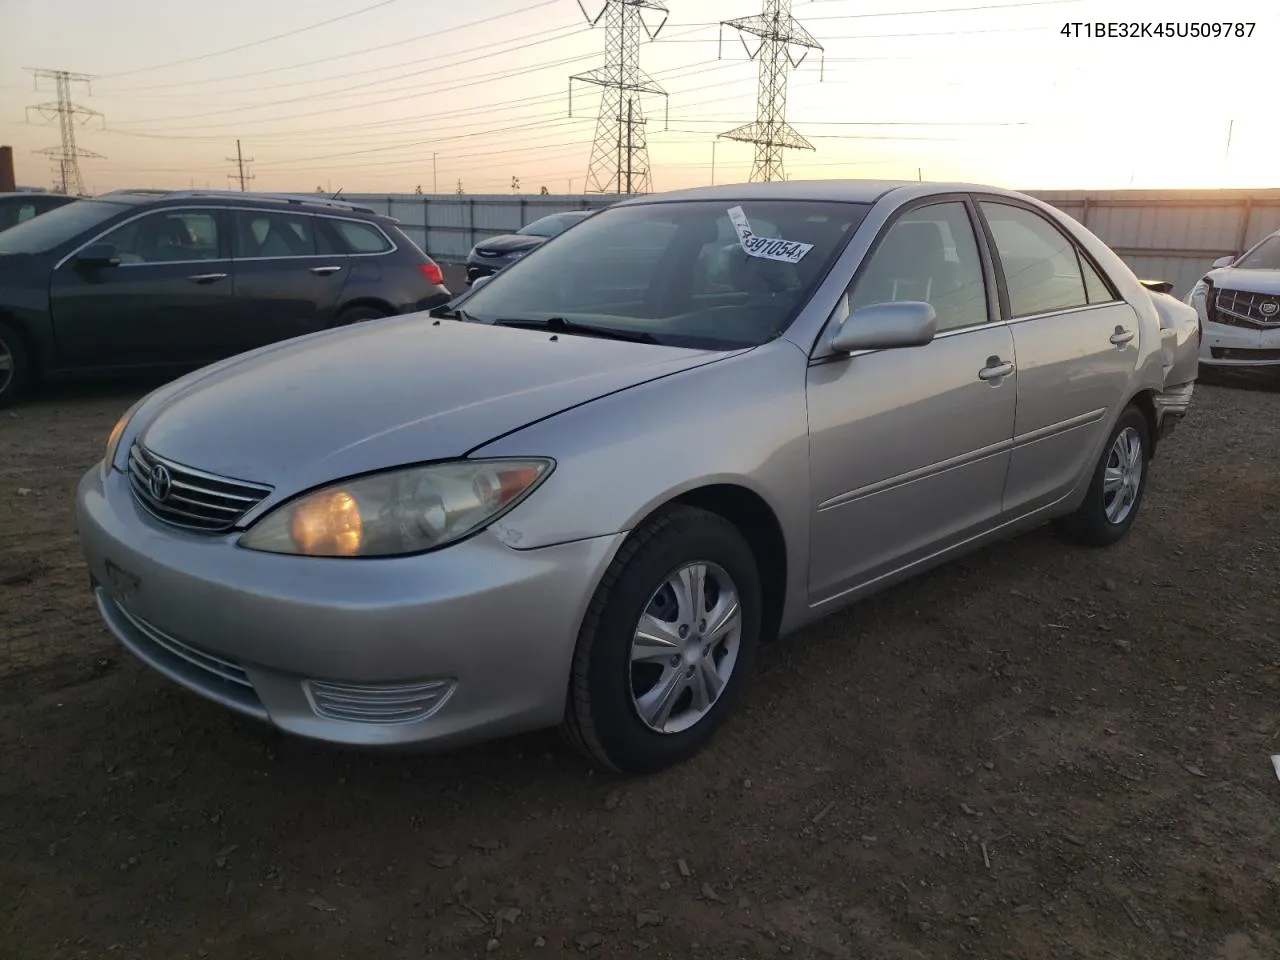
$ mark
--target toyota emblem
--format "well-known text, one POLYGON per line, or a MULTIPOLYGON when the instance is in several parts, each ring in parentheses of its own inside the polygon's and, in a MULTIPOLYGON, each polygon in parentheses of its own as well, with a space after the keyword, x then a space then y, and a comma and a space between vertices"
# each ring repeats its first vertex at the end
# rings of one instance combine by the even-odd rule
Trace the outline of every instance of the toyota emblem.
POLYGON ((155 502, 163 502, 169 497, 172 487, 172 479, 169 471, 165 465, 157 464, 151 469, 149 481, 150 492, 155 502))
POLYGON ((1263 302, 1259 306, 1259 311, 1262 316, 1268 318, 1276 317, 1280 312, 1280 302, 1273 300, 1268 300, 1263 302))

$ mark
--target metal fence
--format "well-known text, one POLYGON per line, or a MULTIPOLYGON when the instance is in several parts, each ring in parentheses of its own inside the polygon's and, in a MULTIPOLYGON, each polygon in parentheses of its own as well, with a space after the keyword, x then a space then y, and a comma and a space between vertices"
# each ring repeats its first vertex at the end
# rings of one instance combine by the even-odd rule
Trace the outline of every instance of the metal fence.
POLYGON ((369 207, 400 220, 400 227, 428 253, 440 260, 463 260, 475 244, 491 237, 510 233, 542 217, 556 213, 601 208, 626 198, 615 195, 485 195, 343 194, 343 199, 369 207))
MULTIPOLYGON (((1274 190, 1170 191, 1027 191, 1083 223, 1111 246, 1140 277, 1172 281, 1178 296, 1184 295, 1215 259, 1225 255, 1238 255, 1258 240, 1280 228, 1280 189, 1274 190)), ((351 194, 344 197, 399 219, 406 232, 433 256, 445 261, 464 259, 472 247, 483 239, 513 231, 551 213, 604 207, 627 197, 614 195, 474 195, 351 194)))

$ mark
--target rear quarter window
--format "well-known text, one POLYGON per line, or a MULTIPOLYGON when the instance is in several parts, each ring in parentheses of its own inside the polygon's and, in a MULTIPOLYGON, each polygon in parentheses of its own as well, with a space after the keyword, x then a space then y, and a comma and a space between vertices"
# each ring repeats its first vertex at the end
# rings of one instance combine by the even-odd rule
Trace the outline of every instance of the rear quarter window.
POLYGON ((385 253, 392 249, 391 243, 381 231, 372 225, 353 221, 339 220, 330 220, 330 224, 343 244, 348 248, 348 252, 354 254, 368 254, 385 253))

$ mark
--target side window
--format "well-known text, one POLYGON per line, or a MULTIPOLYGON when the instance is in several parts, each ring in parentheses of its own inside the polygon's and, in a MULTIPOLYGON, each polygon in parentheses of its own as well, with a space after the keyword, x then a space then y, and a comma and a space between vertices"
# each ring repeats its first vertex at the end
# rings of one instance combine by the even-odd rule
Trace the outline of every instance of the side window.
POLYGON ((355 254, 371 254, 388 252, 392 247, 381 231, 367 224, 351 221, 337 219, 329 221, 348 248, 347 252, 355 254))
POLYGON ((938 331, 942 331, 983 324, 989 320, 985 280, 974 232, 965 204, 958 201, 949 201, 911 210, 891 225, 872 254, 870 261, 858 279, 850 300, 851 309, 883 302, 914 300, 929 302, 936 310, 938 331))
POLYGON ((102 238, 101 242, 114 245, 117 249, 122 263, 156 263, 213 260, 219 258, 219 241, 216 215, 212 212, 162 210, 144 216, 122 225, 102 238))
POLYGON ((1109 284, 1105 281, 1085 256, 1081 252, 1079 259, 1083 274, 1087 297, 1090 304, 1105 303, 1118 299, 1109 284))
POLYGON ((317 251, 312 219, 304 215, 271 211, 233 210, 231 214, 234 226, 234 256, 241 258, 272 258, 313 256, 317 251))
POLYGON ((1000 203, 982 202, 981 207, 988 221, 1003 268, 1013 318, 1084 306, 1089 302, 1077 252, 1069 239, 1042 216, 1022 208, 1000 203))

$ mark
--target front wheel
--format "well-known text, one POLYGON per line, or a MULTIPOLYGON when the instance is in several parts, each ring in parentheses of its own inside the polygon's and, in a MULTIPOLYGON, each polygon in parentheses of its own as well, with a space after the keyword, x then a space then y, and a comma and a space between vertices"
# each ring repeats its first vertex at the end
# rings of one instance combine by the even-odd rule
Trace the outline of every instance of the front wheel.
POLYGON ((753 551, 737 528, 718 515, 682 506, 654 518, 635 531, 611 564, 587 611, 575 654, 563 728, 569 739, 590 761, 603 768, 628 773, 652 773, 692 756, 706 745, 732 705, 759 643, 761 619, 760 577, 753 551))
POLYGON ((1086 497, 1075 513, 1059 521, 1058 530, 1071 540, 1091 546, 1108 546, 1123 538, 1136 519, 1145 490, 1150 459, 1150 429, 1143 413, 1132 406, 1126 409, 1115 426, 1097 466, 1086 497))

